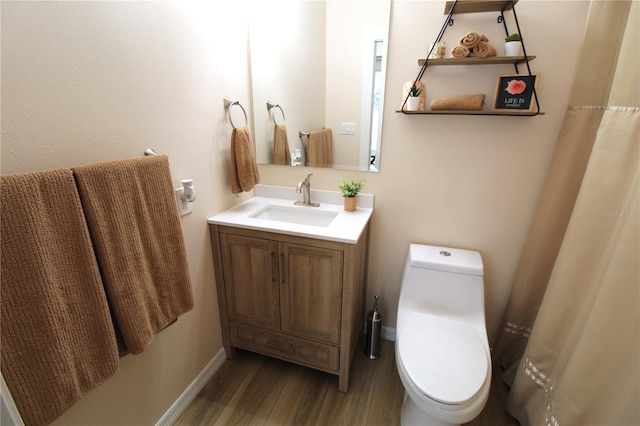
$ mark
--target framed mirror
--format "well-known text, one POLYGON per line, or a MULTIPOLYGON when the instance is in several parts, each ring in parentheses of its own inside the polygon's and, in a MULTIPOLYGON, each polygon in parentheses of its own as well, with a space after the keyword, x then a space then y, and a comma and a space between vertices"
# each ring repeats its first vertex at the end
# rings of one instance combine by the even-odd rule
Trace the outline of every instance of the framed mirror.
POLYGON ((391 0, 335 0, 327 1, 297 0, 289 1, 267 0, 254 3, 250 12, 249 31, 253 125, 258 163, 324 167, 363 171, 378 171, 380 166, 383 106, 391 0))

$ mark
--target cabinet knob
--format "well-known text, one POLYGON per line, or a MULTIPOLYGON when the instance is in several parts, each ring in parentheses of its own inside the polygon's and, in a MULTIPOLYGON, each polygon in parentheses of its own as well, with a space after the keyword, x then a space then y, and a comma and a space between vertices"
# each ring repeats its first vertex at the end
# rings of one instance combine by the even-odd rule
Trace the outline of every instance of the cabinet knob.
POLYGON ((288 348, 291 353, 294 353, 295 351, 295 346, 291 344, 290 343, 288 348))

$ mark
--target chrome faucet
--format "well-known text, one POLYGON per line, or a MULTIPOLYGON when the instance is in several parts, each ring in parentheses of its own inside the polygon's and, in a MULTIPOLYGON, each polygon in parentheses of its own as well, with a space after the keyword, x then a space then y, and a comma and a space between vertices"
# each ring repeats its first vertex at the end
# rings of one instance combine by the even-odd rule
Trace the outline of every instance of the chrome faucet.
POLYGON ((303 201, 297 201, 293 204, 297 205, 301 205, 314 207, 318 207, 320 204, 311 202, 311 183, 310 181, 312 174, 308 174, 306 178, 302 181, 298 182, 296 190, 297 193, 303 193, 303 201))

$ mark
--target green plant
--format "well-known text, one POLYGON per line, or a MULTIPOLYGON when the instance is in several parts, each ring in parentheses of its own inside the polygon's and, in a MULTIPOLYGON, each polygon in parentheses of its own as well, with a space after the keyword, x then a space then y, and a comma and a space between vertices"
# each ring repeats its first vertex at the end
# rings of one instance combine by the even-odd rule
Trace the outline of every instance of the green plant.
POLYGON ((517 41, 521 41, 521 38, 519 34, 518 33, 514 33, 505 38, 505 42, 517 41))
POLYGON ((363 182, 350 181, 348 182, 343 180, 339 186, 339 190, 340 189, 344 197, 354 197, 358 195, 364 184, 363 182))
POLYGON ((418 97, 422 91, 422 88, 418 87, 417 85, 413 85, 410 90, 410 93, 409 93, 411 97, 418 97))

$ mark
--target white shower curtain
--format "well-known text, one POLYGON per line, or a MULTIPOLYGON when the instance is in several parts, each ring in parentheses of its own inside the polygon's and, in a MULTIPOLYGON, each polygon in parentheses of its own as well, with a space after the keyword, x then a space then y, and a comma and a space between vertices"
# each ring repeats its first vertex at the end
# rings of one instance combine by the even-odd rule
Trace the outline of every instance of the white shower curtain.
POLYGON ((640 170, 640 96, 638 60, 639 8, 638 1, 592 1, 578 75, 544 190, 516 276, 502 331, 494 352, 494 359, 505 371, 505 377, 510 386, 508 406, 510 412, 524 425, 640 425, 640 170))

